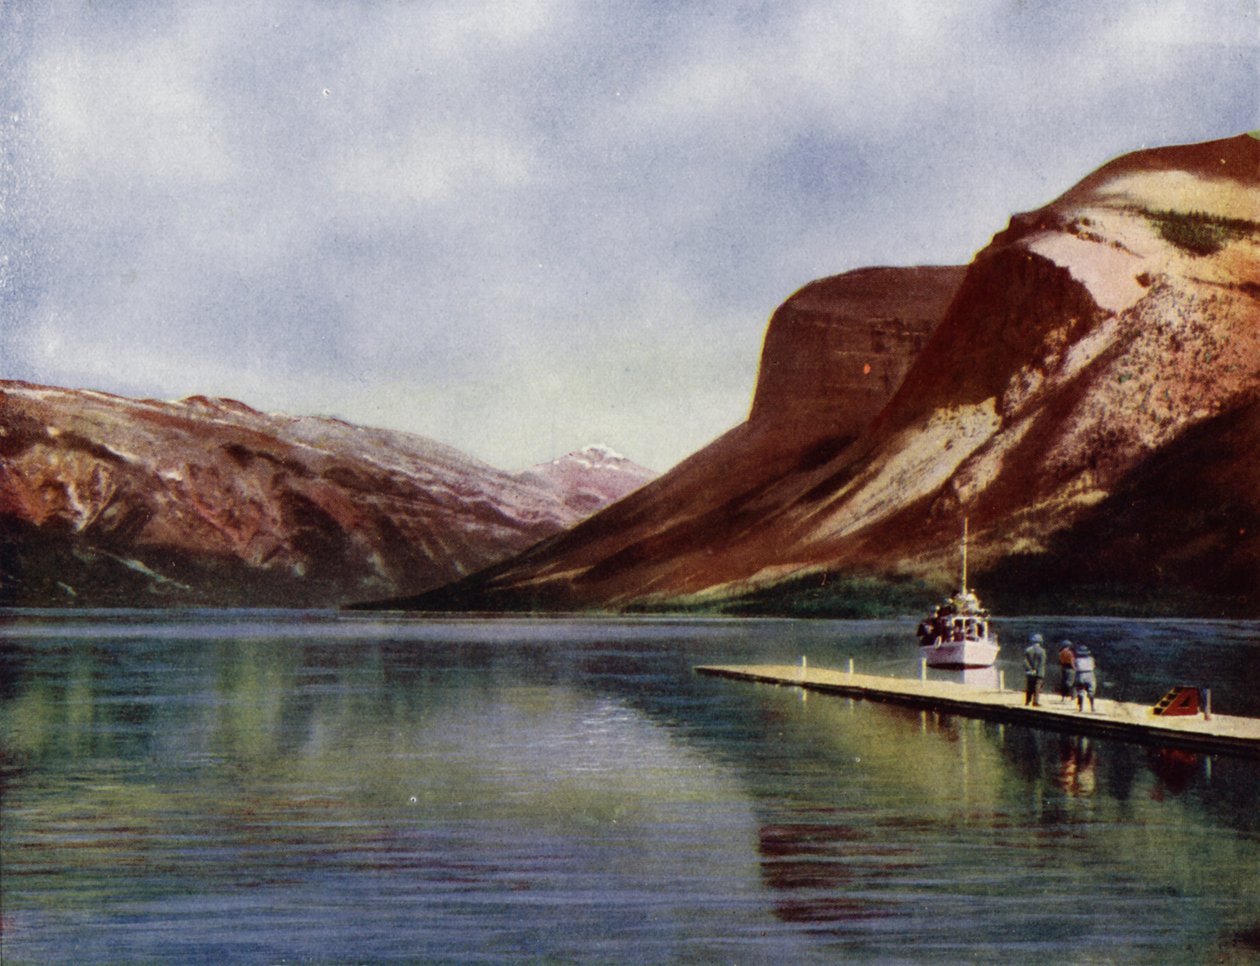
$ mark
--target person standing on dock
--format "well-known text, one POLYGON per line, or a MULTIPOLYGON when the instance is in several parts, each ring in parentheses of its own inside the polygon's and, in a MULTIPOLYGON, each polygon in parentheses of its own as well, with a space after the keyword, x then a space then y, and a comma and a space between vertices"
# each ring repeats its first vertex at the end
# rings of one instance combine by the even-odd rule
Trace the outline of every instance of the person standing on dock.
POLYGON ((1060 642, 1060 649, 1058 653, 1058 659, 1061 675, 1060 685, 1061 703, 1071 700, 1073 695, 1075 679, 1073 644, 1070 640, 1065 639, 1060 642))
POLYGON ((1040 694, 1046 671, 1046 654, 1043 644, 1043 638, 1041 634, 1035 633, 1029 637, 1030 643, 1024 652, 1024 665, 1026 678, 1025 705, 1040 706, 1040 694))
POLYGON ((1083 711, 1084 697, 1088 695, 1092 713, 1095 709, 1096 676, 1097 672, 1095 660, 1088 647, 1083 644, 1079 644, 1074 647, 1074 659, 1075 687, 1078 711, 1083 711))

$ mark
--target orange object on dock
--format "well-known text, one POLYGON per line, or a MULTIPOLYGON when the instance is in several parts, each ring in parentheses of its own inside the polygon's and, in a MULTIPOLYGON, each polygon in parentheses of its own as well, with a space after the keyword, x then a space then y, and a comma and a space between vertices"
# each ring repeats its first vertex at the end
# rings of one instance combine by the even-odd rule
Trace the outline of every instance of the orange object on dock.
POLYGON ((1179 685, 1169 690, 1152 709, 1153 713, 1158 716, 1191 716, 1199 714, 1199 689, 1191 686, 1179 685))

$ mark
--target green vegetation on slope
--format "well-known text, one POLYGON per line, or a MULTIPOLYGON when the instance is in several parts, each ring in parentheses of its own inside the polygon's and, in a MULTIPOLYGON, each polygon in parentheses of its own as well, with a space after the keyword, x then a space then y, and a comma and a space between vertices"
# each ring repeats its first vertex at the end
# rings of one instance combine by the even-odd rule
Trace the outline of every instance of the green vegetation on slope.
POLYGON ((744 616, 760 616, 806 618, 873 619, 918 614, 940 599, 940 594, 918 579, 901 576, 885 576, 869 573, 814 572, 736 596, 702 602, 661 601, 630 608, 631 612, 654 612, 744 616))
POLYGON ((1223 217, 1199 211, 1181 212, 1169 209, 1145 212, 1164 239, 1193 255, 1202 256, 1216 253, 1229 241, 1247 236, 1260 230, 1260 223, 1244 219, 1223 217))

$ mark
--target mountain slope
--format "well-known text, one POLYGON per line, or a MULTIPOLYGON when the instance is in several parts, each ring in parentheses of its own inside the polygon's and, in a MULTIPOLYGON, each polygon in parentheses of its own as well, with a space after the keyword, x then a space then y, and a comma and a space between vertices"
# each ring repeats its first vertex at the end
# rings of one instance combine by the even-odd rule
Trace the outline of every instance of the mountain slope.
POLYGON ((508 474, 441 444, 412 435, 354 426, 334 419, 264 414, 231 400, 196 397, 170 403, 6 382, 0 384, 0 603, 33 605, 116 604, 324 605, 373 595, 419 591, 472 572, 574 524, 602 504, 639 487, 651 474, 627 461, 604 470, 601 490, 534 473, 508 474))
POLYGON ((1139 152, 1108 163, 1043 209, 1016 217, 969 266, 958 292, 891 399, 856 436, 837 426, 808 444, 780 444, 768 473, 751 454, 779 431, 792 436, 794 419, 755 418, 638 494, 631 512, 625 503, 514 561, 416 602, 413 606, 640 606, 730 602, 749 594, 791 593, 807 575, 866 574, 945 587, 951 580, 962 516, 971 518, 975 568, 1013 602, 1071 604, 1077 589, 1107 583, 1118 606, 1158 598, 1203 612, 1253 613, 1260 604, 1253 518, 1260 495, 1260 479, 1240 447, 1254 447, 1255 421, 1244 416, 1260 397, 1260 142, 1246 135, 1217 142, 1139 152), (1155 499, 1172 467, 1177 467, 1180 499, 1155 499), (1141 563, 1122 564, 1134 532, 1144 534, 1141 563), (1205 516, 1197 503, 1207 499, 1234 512, 1205 516), (1073 570, 1091 560, 1108 572, 1073 570))

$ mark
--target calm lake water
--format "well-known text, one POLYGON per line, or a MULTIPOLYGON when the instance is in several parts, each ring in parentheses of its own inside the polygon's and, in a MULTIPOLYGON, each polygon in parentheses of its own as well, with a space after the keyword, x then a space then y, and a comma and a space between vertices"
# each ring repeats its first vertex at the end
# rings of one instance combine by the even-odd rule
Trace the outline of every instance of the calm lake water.
MULTIPOLYGON (((0 952, 3 962, 609 962, 613 963, 990 962, 1199 962, 1260 957, 1260 763, 1088 739, 694 675, 693 664, 780 660, 915 675, 914 621, 413 620, 303 612, 0 612, 3 766, 0 952)), ((1260 714, 1260 623, 1004 620, 1006 681, 1019 683, 1018 644, 1031 629, 1090 643, 1100 660, 1105 696, 1153 702, 1170 683, 1209 684, 1218 713, 1260 714)))

